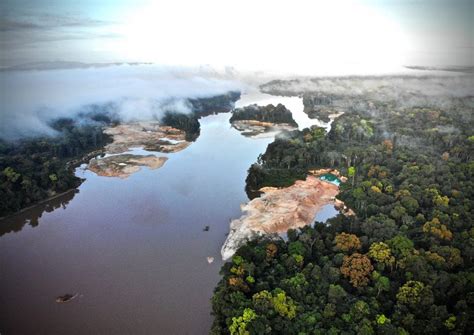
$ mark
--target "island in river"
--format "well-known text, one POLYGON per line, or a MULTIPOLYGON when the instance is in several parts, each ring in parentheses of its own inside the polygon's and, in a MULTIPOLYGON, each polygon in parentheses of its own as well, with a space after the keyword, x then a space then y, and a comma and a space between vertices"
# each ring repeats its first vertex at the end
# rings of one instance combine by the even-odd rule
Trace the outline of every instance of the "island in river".
POLYGON ((106 152, 110 154, 121 153, 127 151, 131 148, 138 147, 142 147, 148 151, 155 151, 165 153, 173 153, 184 149, 191 143, 186 140, 186 135, 185 131, 164 125, 158 121, 140 121, 142 122, 127 123, 105 128, 104 133, 112 137, 112 143, 107 144, 105 147, 106 152))
POLYGON ((141 166, 146 166, 152 169, 157 169, 163 166, 169 157, 159 156, 155 154, 143 155, 124 153, 134 148, 141 148, 146 151, 150 152, 175 153, 185 149, 189 146, 191 142, 186 141, 186 135, 185 131, 168 126, 163 125, 157 121, 144 121, 140 122, 127 123, 105 128, 104 133, 112 137, 112 142, 105 146, 106 157, 96 157, 91 160, 88 165, 88 169, 101 176, 125 178, 134 173, 139 171, 141 166))
POLYGON ((292 112, 283 105, 278 103, 275 107, 272 103, 265 106, 260 106, 255 104, 254 104, 240 108, 233 109, 232 116, 229 120, 233 127, 241 132, 245 136, 257 136, 266 133, 277 133, 283 130, 292 130, 297 129, 298 125, 293 118, 292 112))
POLYGON ((88 165, 88 169, 100 176, 126 178, 132 174, 138 172, 141 166, 146 166, 153 170, 162 167, 168 158, 166 157, 157 157, 153 155, 149 155, 145 156, 141 155, 122 154, 100 158, 93 158, 88 165))

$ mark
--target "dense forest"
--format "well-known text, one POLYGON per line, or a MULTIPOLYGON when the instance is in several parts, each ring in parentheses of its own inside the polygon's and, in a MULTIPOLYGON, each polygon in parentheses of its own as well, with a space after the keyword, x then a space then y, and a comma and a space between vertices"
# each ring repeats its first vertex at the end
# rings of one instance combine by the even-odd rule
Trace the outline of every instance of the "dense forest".
POLYGON ((214 319, 211 334, 471 334, 474 329, 474 132, 474 97, 449 97, 443 108, 401 105, 397 102, 357 99, 333 124, 330 132, 315 127, 301 131, 286 132, 277 138, 250 168, 247 180, 247 190, 252 196, 261 186, 285 186, 305 177, 309 168, 337 168, 350 179, 340 187, 339 198, 357 214, 347 217, 341 214, 323 223, 288 233, 288 240, 264 238, 252 241, 238 250, 231 262, 225 264, 221 271, 223 277, 216 289, 212 300, 214 319))
POLYGON ((319 119, 324 122, 329 122, 330 118, 329 116, 335 112, 339 112, 341 107, 344 105, 345 99, 341 98, 341 99, 336 95, 332 94, 310 93, 304 93, 303 98, 304 112, 307 113, 310 118, 315 118, 319 119))
POLYGON ((276 106, 270 104, 266 106, 251 105, 241 108, 235 109, 232 114, 232 116, 229 121, 231 122, 241 120, 255 120, 264 122, 279 123, 286 123, 296 127, 298 126, 294 119, 293 119, 291 111, 287 109, 284 105, 280 104, 276 106))
POLYGON ((161 120, 162 124, 178 129, 183 130, 186 134, 186 141, 195 141, 199 137, 200 133, 200 124, 196 115, 192 113, 188 114, 170 112, 166 112, 164 116, 163 116, 161 120))
POLYGON ((0 140, 0 217, 9 214, 59 193, 64 192, 79 185, 82 181, 73 174, 73 168, 79 164, 90 155, 96 155, 100 153, 103 146, 110 141, 109 136, 105 135, 102 130, 103 126, 118 122, 114 117, 107 114, 93 111, 75 118, 62 118, 52 121, 50 125, 55 132, 54 136, 24 139, 13 141, 0 140))
POLYGON ((167 125, 182 130, 186 132, 186 140, 190 141, 194 141, 199 137, 200 131, 200 127, 199 118, 213 114, 229 112, 234 106, 234 102, 240 98, 240 92, 231 91, 225 94, 207 98, 192 99, 188 99, 187 102, 190 106, 191 112, 187 114, 183 113, 178 113, 175 111, 167 111, 160 121, 165 125, 167 125))
POLYGON ((228 112, 234 108, 234 103, 240 99, 241 93, 238 91, 231 91, 227 93, 207 98, 187 99, 191 105, 194 114, 199 117, 203 117, 209 115, 220 113, 224 113, 228 112))

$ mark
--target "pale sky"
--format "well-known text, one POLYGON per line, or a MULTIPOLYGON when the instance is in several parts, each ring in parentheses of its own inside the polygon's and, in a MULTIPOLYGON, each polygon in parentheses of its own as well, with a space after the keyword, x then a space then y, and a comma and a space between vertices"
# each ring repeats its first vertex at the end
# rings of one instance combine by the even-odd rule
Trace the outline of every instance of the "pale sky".
POLYGON ((331 68, 351 68, 392 70, 404 65, 436 66, 473 65, 474 14, 474 0, 400 0, 331 1, 303 0, 284 1, 274 0, 241 0, 237 1, 215 0, 188 1, 182 0, 166 0, 160 1, 130 0, 1 0, 0 5, 0 66, 5 67, 24 63, 52 61, 107 62, 151 62, 168 65, 194 65, 230 66, 246 70, 281 71, 300 73, 309 73, 331 68))

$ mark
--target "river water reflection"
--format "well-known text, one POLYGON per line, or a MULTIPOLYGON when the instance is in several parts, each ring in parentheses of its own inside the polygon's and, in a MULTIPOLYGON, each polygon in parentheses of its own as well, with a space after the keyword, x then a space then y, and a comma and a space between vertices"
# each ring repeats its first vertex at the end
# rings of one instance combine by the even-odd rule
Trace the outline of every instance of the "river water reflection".
MULTIPOLYGON (((0 223, 6 229, 0 239, 0 333, 71 334, 116 333, 151 334, 206 334, 211 326, 210 303, 213 289, 219 279, 218 271, 222 265, 220 249, 228 231, 230 218, 240 217, 240 204, 248 200, 244 190, 247 170, 273 138, 246 138, 229 125, 230 112, 201 118, 201 135, 191 146, 180 152, 167 155, 169 159, 162 168, 155 170, 145 168, 126 179, 102 177, 78 167, 77 174, 86 179, 77 192, 9 218, 0 223), (55 297, 66 293, 79 293, 78 297, 68 304, 56 304, 55 297), (214 257, 214 262, 208 265, 207 256, 214 257), (210 231, 202 231, 208 225, 210 231), (56 210, 42 212, 47 208, 56 210)), ((244 95, 243 101, 254 103, 244 95)))

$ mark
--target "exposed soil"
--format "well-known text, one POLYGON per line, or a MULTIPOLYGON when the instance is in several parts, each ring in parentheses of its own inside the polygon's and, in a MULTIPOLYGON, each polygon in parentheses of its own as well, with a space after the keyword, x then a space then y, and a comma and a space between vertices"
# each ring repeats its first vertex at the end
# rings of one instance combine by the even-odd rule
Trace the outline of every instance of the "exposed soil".
POLYGON ((103 176, 112 177, 127 178, 132 174, 140 170, 141 166, 146 166, 152 169, 156 169, 162 167, 168 158, 166 157, 158 157, 151 155, 146 156, 126 154, 120 154, 98 159, 96 158, 92 159, 89 164, 89 169, 98 175, 103 176))
POLYGON ((230 225, 230 232, 222 248, 221 253, 224 260, 232 256, 235 252, 246 240, 262 234, 280 233, 285 232, 289 229, 296 229, 312 223, 317 212, 325 205, 335 203, 335 196, 339 193, 338 186, 310 175, 304 180, 297 181, 292 186, 280 189, 272 187, 265 187, 261 189, 262 195, 241 206, 241 208, 244 213, 241 218, 232 221, 230 225))
POLYGON ((286 123, 278 123, 266 122, 254 120, 236 120, 231 123, 233 127, 239 131, 245 136, 252 137, 267 133, 278 132, 284 130, 294 130, 298 128, 286 123))
POLYGON ((121 153, 127 151, 131 148, 136 147, 144 147, 145 150, 169 153, 180 151, 186 148, 190 143, 185 140, 186 136, 185 132, 181 130, 172 127, 160 125, 157 121, 148 121, 146 122, 139 122, 119 125, 105 129, 104 132, 113 137, 113 142, 109 144, 105 147, 107 153, 121 153))

